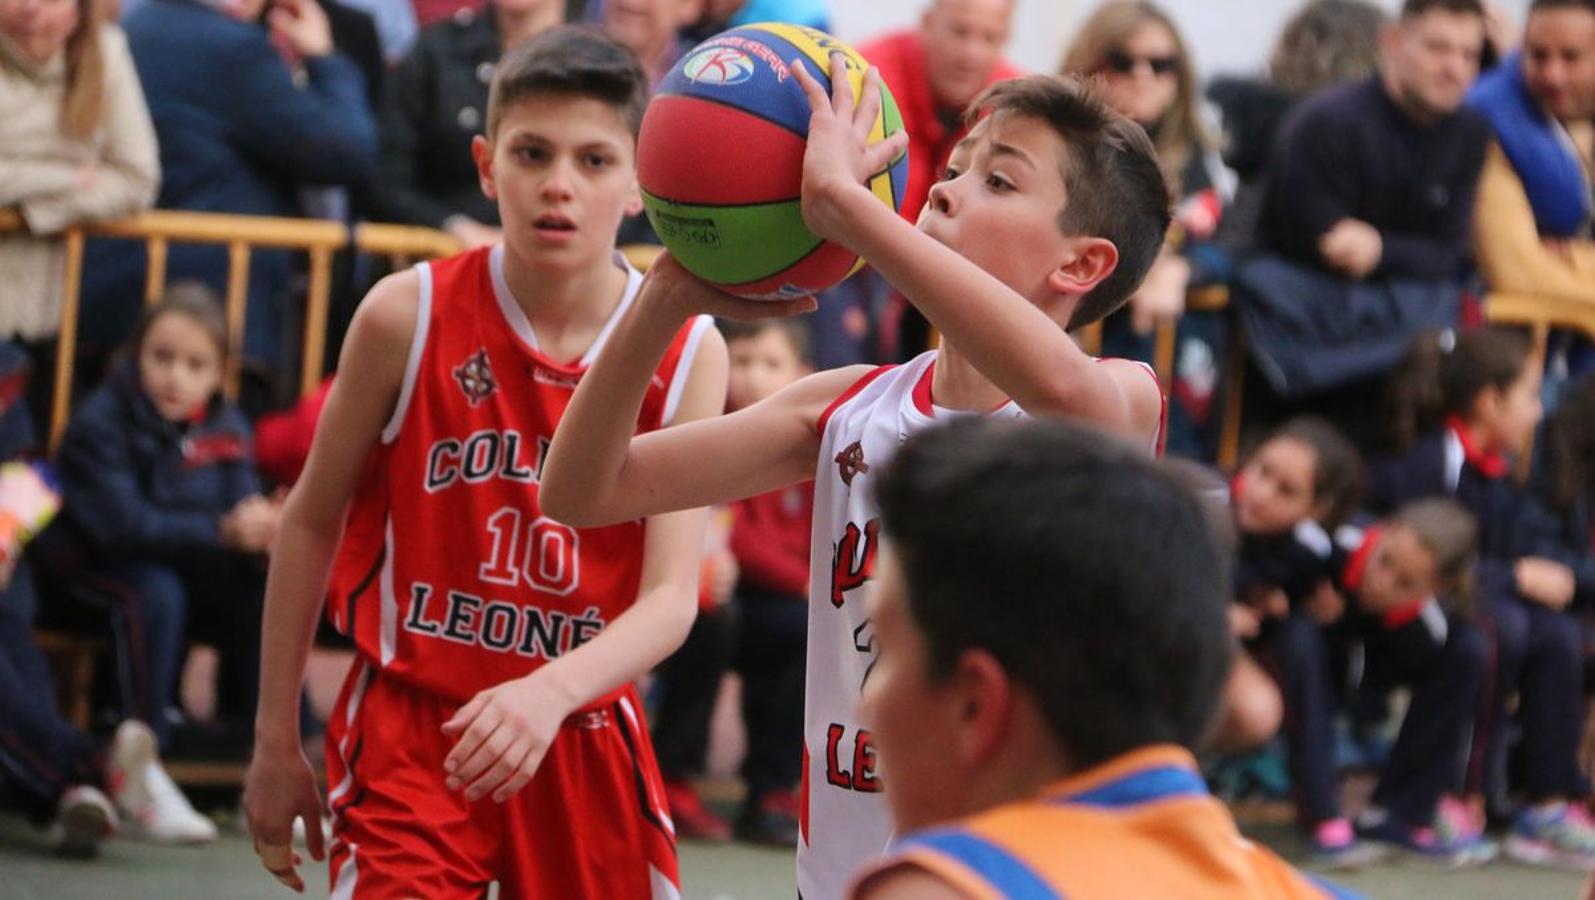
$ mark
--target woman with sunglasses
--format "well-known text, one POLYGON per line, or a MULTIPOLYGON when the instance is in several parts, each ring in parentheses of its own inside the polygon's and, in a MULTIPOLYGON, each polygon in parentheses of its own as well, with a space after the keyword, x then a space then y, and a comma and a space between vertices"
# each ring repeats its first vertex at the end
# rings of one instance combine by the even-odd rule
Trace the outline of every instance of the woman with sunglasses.
MULTIPOLYGON (((1087 19, 1064 56, 1062 73, 1098 77, 1110 106, 1144 126, 1155 143, 1165 174, 1177 191, 1178 203, 1167 246, 1126 308, 1105 321, 1103 354, 1151 360, 1153 353, 1152 331, 1159 322, 1178 319, 1183 312, 1186 292, 1193 280, 1205 280, 1190 251, 1215 233, 1233 180, 1220 160, 1199 112, 1199 95, 1190 54, 1171 17, 1155 4, 1141 0, 1108 0, 1087 19)), ((1177 344, 1169 433, 1169 451, 1198 456, 1210 455, 1208 428, 1218 370, 1214 345, 1219 330, 1214 322, 1182 328, 1177 344)))

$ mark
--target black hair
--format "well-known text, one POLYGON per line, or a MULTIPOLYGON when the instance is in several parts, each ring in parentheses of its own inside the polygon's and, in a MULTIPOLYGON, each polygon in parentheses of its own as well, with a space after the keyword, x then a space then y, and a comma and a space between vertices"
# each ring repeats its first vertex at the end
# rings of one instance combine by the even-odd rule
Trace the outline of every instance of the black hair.
POLYGON ((498 65, 490 87, 484 134, 493 140, 505 109, 530 97, 547 96, 593 99, 614 107, 626 120, 633 136, 637 135, 648 99, 649 81, 634 53, 593 27, 568 25, 552 28, 506 51, 498 65))
POLYGON ((906 576, 908 612, 926 637, 932 678, 946 678, 964 652, 978 648, 993 655, 1013 679, 1032 692, 1063 750, 1081 769, 1144 745, 1173 742, 1194 749, 1206 732, 1231 664, 1232 642, 1227 623, 1225 562, 1201 504, 1185 479, 1131 447, 1092 429, 1057 421, 1004 421, 966 416, 911 437, 886 467, 877 486, 884 530, 906 576))
POLYGON ((740 340, 758 337, 769 331, 778 331, 783 335, 801 363, 808 363, 812 362, 810 338, 807 327, 794 319, 765 319, 749 322, 726 319, 717 319, 716 324, 727 344, 740 340))
POLYGON ((1263 443, 1279 439, 1294 440, 1310 448, 1315 455, 1312 487, 1315 505, 1323 504, 1326 511, 1318 523, 1328 528, 1333 528, 1343 523, 1357 505, 1364 485, 1364 472, 1361 456, 1355 446, 1331 423, 1315 416, 1305 415, 1292 418, 1270 434, 1263 443))
POLYGON ((1112 273, 1081 298, 1066 327, 1071 331, 1099 321, 1123 305, 1139 286, 1161 250, 1171 221, 1172 190, 1159 164, 1157 153, 1144 128, 1112 109, 1094 85, 1074 77, 1034 75, 998 82, 972 102, 966 120, 971 124, 981 116, 1011 113, 1045 122, 1066 145, 1061 165, 1067 200, 1057 222, 1063 234, 1099 237, 1112 242, 1118 252, 1118 263, 1112 273))
POLYGON ((1557 510, 1568 510, 1582 499, 1590 498, 1595 487, 1595 371, 1579 378, 1565 394, 1547 426, 1545 434, 1547 497, 1557 510))
POLYGON ((1488 387, 1503 391, 1520 378, 1534 357, 1533 345, 1525 333, 1496 325, 1457 332, 1449 329, 1427 332, 1416 338, 1391 379, 1389 399, 1392 449, 1399 453, 1409 449, 1421 434, 1440 426, 1446 415, 1469 416, 1475 401, 1488 387))

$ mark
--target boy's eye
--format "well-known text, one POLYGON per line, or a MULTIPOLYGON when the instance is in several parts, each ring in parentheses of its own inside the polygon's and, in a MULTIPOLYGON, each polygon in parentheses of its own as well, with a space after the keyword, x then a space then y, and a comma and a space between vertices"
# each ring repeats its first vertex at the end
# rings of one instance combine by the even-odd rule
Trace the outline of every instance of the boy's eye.
POLYGON ((514 150, 514 155, 518 158, 524 161, 539 161, 545 159, 547 155, 546 151, 542 148, 538 147, 521 147, 514 150))
POLYGON ((610 163, 610 159, 604 154, 588 154, 585 161, 587 165, 594 168, 601 168, 606 166, 610 163))
POLYGON ((1000 175, 993 174, 987 176, 986 184, 990 189, 1001 191, 1011 190, 1014 186, 1000 175))
POLYGON ((960 174, 959 170, 949 166, 942 171, 941 176, 941 181, 950 181, 956 179, 960 174))

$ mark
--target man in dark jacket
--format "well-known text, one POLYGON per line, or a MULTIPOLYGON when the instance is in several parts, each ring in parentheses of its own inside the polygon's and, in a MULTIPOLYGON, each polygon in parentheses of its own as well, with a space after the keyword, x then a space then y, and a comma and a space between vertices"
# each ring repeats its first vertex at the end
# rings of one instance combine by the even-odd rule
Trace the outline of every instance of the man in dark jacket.
MULTIPOLYGON (((157 131, 163 177, 157 204, 159 208, 276 216, 299 215, 298 189, 310 185, 355 185, 367 177, 375 161, 377 140, 363 79, 356 65, 334 49, 326 13, 312 0, 275 0, 262 28, 258 23, 267 0, 149 0, 123 22, 157 131), (298 63, 291 69, 272 42, 284 43, 298 63)), ((144 259, 141 246, 127 242, 106 242, 92 246, 84 283, 84 339, 90 346, 112 346, 128 334, 139 309, 144 259)), ((245 348, 249 362, 284 371, 284 338, 291 259, 285 251, 259 251, 251 254, 245 348)), ((168 279, 195 278, 224 290, 228 267, 225 247, 173 246, 168 263, 168 279)))

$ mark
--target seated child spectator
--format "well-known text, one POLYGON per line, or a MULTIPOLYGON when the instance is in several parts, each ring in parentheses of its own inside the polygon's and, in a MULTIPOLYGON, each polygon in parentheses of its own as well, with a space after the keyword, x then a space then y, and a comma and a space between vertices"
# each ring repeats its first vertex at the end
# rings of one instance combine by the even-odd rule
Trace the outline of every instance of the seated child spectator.
POLYGON ((863 707, 872 730, 898 837, 882 860, 868 864, 849 893, 864 900, 1039 896, 1099 897, 1322 897, 1336 895, 1241 836, 1223 805, 1208 794, 1191 753, 1211 721, 1232 656, 1226 616, 1226 565, 1198 500, 1181 480, 1134 450, 1077 425, 963 417, 910 438, 883 471, 878 488, 886 541, 875 571, 880 586, 872 604, 879 657, 864 685, 863 707))
POLYGON ((219 650, 218 710, 245 730, 252 723, 256 693, 264 580, 262 557, 270 545, 278 518, 279 505, 261 495, 254 464, 249 423, 221 393, 227 327, 215 298, 198 284, 179 284, 144 315, 125 361, 75 410, 57 457, 66 501, 66 520, 113 579, 127 587, 132 599, 134 658, 145 660, 146 673, 138 689, 138 714, 153 728, 164 749, 171 741, 170 717, 189 640, 202 640, 219 650))
POLYGON ((1535 491, 1529 501, 1534 539, 1543 553, 1566 564, 1574 577, 1570 606, 1585 628, 1585 694, 1591 691, 1591 655, 1588 649, 1595 599, 1595 373, 1589 373, 1574 383, 1544 431, 1543 455, 1536 468, 1535 491))
MULTIPOLYGON (((801 775, 803 690, 813 488, 812 481, 734 502, 729 547, 737 572, 735 599, 729 607, 702 608, 688 640, 665 667, 666 693, 653 733, 673 817, 682 834, 715 839, 729 830, 702 805, 687 778, 702 769, 709 719, 721 674, 729 663, 742 675, 742 716, 747 732, 747 752, 740 771, 748 789, 734 831, 740 840, 790 847, 799 839, 794 793, 801 775)), ((768 320, 752 324, 721 321, 729 352, 727 412, 735 411, 765 398, 810 372, 805 328, 794 320, 768 320)))
POLYGON ((1481 790, 1491 811, 1514 821, 1504 851, 1515 860, 1530 863, 1595 868, 1595 828, 1581 809, 1586 789, 1576 760, 1583 717, 1579 626, 1565 611, 1573 592, 1573 575, 1566 565, 1542 554, 1525 523, 1525 497, 1510 478, 1509 455, 1526 444, 1540 418, 1540 363, 1525 335, 1496 327, 1459 333, 1443 332, 1420 337, 1396 379, 1395 443, 1400 453, 1373 465, 1369 499, 1374 509, 1387 512, 1415 498, 1452 496, 1473 514, 1479 524, 1478 610, 1495 638, 1494 689, 1481 705, 1467 787, 1471 793, 1481 790), (1508 803, 1507 764, 1509 745, 1506 712, 1514 694, 1523 761, 1521 790, 1529 804, 1514 814, 1508 803))
POLYGON ((205 843, 216 838, 215 825, 194 811, 160 765, 152 732, 141 722, 130 719, 120 724, 109 742, 94 739, 66 721, 57 708, 49 665, 35 639, 34 620, 38 605, 32 570, 22 553, 24 541, 51 517, 60 504, 57 493, 20 460, 33 444, 32 420, 21 399, 27 377, 26 356, 13 344, 0 344, 0 461, 5 461, 0 489, 7 501, 0 510, 0 781, 13 792, 26 815, 36 824, 48 825, 48 839, 58 853, 90 856, 101 841, 117 831, 119 811, 130 834, 160 843, 205 843), (13 489, 13 483, 31 477, 31 489, 13 489))
POLYGON ((1285 700, 1287 761, 1298 806, 1298 821, 1319 864, 1338 868, 1365 865, 1384 856, 1384 848, 1360 841, 1340 807, 1334 759, 1334 721, 1342 699, 1334 686, 1351 642, 1363 644, 1366 671, 1363 688, 1378 697, 1399 685, 1412 688, 1412 699, 1397 742, 1381 772, 1365 827, 1367 837, 1455 865, 1487 862, 1495 848, 1450 821, 1458 817, 1457 805, 1441 801, 1459 769, 1485 665, 1487 643, 1456 608, 1467 599, 1466 575, 1473 562, 1475 525, 1455 504, 1414 504, 1381 526, 1337 528, 1355 500, 1361 466, 1353 447, 1326 422, 1305 418, 1290 421, 1259 447, 1236 479, 1232 494, 1241 547, 1235 580, 1237 596, 1258 609, 1263 621, 1254 648, 1280 680, 1285 700))

